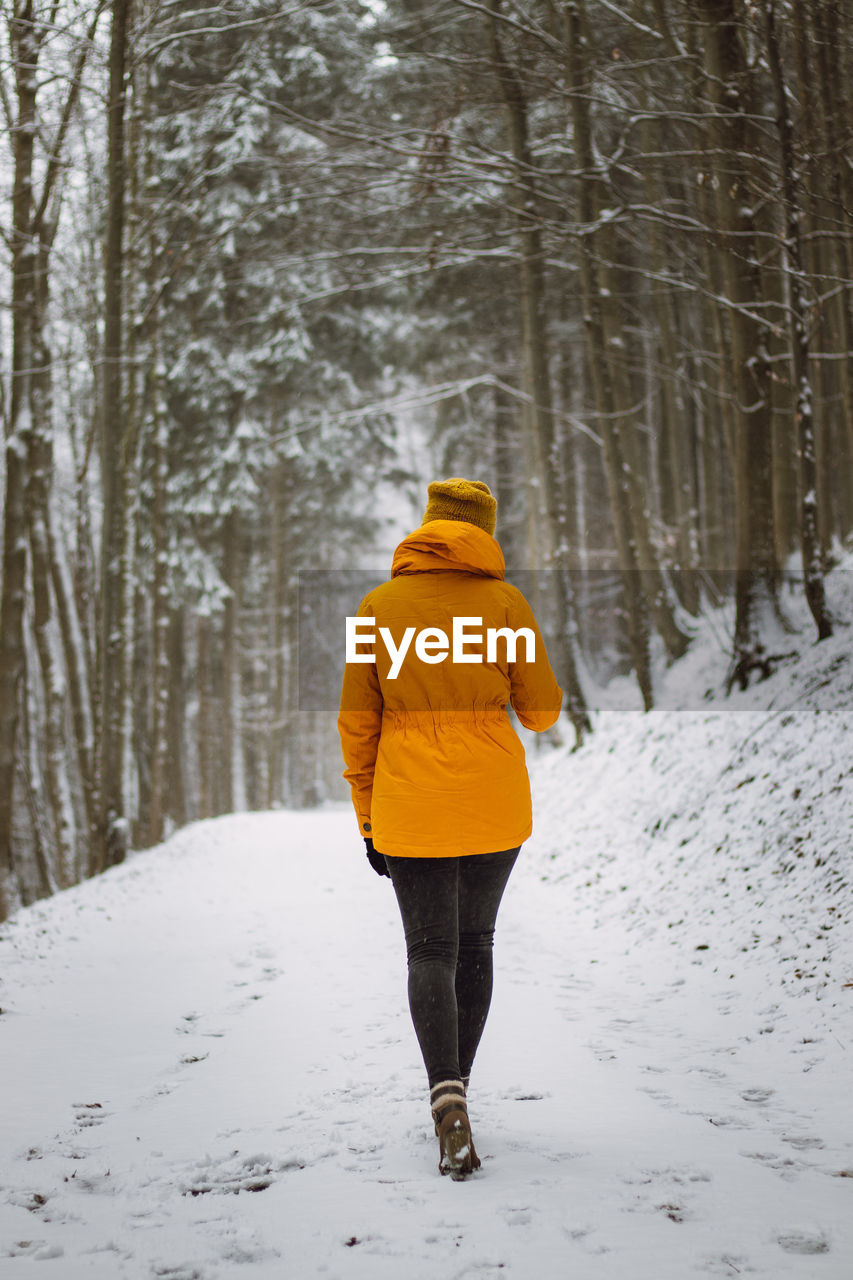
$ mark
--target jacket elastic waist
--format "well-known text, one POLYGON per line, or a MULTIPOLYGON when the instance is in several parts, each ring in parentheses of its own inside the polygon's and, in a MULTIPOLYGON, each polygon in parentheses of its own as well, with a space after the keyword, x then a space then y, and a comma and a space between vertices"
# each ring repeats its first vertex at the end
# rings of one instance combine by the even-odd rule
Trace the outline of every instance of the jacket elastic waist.
POLYGON ((432 727, 440 724, 457 725, 469 725, 482 722, 498 722, 507 720, 507 710, 506 706, 485 705, 455 708, 447 707, 420 709, 400 709, 383 707, 382 718, 383 726, 410 728, 416 726, 432 727))

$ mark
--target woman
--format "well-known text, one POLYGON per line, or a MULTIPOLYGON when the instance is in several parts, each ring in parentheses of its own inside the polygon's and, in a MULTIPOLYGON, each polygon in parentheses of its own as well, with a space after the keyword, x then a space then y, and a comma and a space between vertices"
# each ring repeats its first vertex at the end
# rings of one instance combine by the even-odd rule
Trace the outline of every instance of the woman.
POLYGON ((363 599, 352 635, 360 641, 346 665, 338 726, 354 805, 372 868, 393 880, 407 943, 409 1006, 429 1079, 431 1108, 440 1149, 439 1169, 459 1180, 479 1167, 467 1113, 467 1085, 492 995, 492 938, 501 897, 521 845, 532 831, 531 800, 523 747, 508 718, 509 703, 525 727, 543 732, 557 721, 563 700, 531 609, 519 591, 504 581, 504 558, 494 535, 497 503, 484 483, 453 479, 431 483, 423 525, 403 540, 394 554, 391 579, 363 599))

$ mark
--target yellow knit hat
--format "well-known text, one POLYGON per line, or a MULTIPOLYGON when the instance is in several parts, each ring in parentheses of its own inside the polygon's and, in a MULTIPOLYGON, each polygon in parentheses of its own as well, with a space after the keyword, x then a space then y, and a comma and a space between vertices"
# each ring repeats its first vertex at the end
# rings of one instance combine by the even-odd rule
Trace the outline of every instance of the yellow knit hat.
POLYGON ((495 532, 497 504, 486 483, 458 478, 452 478, 442 481, 434 481, 428 485, 428 502, 422 524, 437 520, 457 520, 473 524, 493 536, 495 532))

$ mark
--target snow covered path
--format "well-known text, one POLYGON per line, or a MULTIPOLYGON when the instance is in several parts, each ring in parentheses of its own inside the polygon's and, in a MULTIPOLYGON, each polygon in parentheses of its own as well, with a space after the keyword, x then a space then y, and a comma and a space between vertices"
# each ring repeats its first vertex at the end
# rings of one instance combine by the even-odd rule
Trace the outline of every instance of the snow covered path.
POLYGON ((45 1270, 60 1277, 288 1280, 312 1276, 358 1280, 515 1277, 519 1280, 684 1280, 693 1275, 849 1280, 853 1268, 853 1123, 850 1106, 851 1028, 824 1017, 813 999, 784 1000, 755 973, 733 983, 699 950, 683 964, 655 938, 628 944, 618 916, 599 924, 538 872, 535 841, 522 855, 498 920, 496 995, 472 1083, 470 1110, 484 1169, 463 1185, 438 1176, 422 1071, 407 1012, 401 930, 390 884, 372 874, 363 856, 348 807, 319 812, 237 816, 197 825, 102 877, 28 910, 0 930, 3 1108, 0 1126, 0 1271, 5 1280, 45 1270))

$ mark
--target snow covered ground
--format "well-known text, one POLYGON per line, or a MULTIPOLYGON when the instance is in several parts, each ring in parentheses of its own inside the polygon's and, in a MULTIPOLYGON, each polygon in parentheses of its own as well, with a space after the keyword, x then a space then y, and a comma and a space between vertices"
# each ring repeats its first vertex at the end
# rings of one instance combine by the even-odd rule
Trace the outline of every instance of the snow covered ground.
MULTIPOLYGON (((422 1071, 406 1006, 402 935, 390 884, 369 871, 350 809, 235 816, 196 825, 102 877, 28 909, 0 928, 0 1048, 3 1070, 0 1128, 0 1274, 120 1280, 436 1279, 685 1280, 694 1275, 846 1280, 853 1274, 853 945, 851 888, 853 660, 849 629, 817 648, 800 636, 794 659, 766 687, 688 711, 599 711, 595 734, 579 753, 545 748, 532 759, 537 827, 511 881, 498 923, 496 996, 471 1085, 470 1108, 483 1170, 464 1184, 440 1178, 422 1071)), ((719 680, 720 656, 708 627, 668 679, 670 697, 719 680)))

